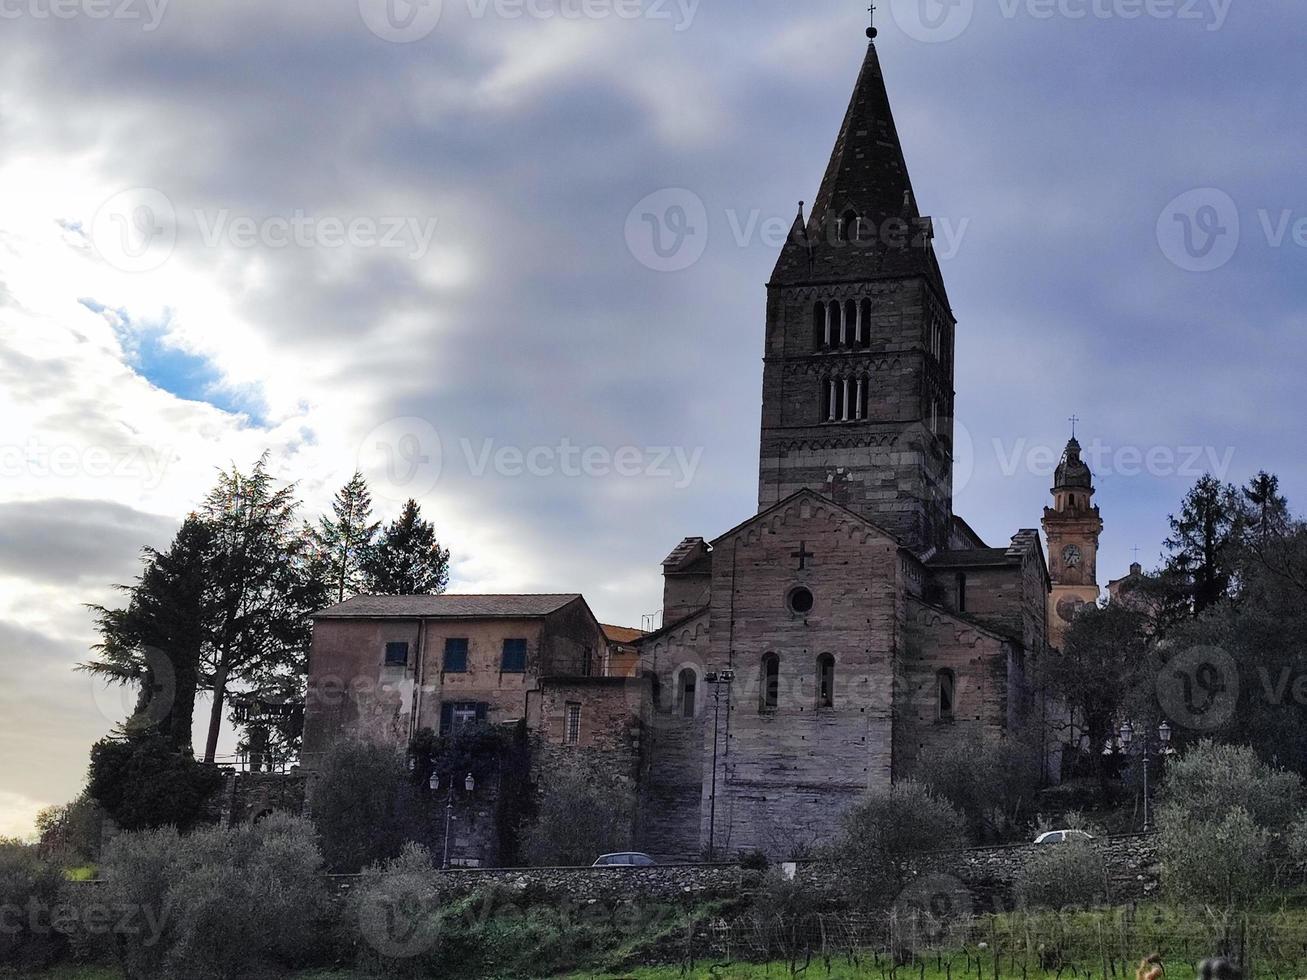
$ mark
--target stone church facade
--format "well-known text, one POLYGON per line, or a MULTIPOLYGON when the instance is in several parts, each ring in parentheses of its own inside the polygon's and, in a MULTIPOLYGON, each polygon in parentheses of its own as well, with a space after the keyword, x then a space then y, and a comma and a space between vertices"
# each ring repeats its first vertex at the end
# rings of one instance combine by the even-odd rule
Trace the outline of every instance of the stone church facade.
POLYGON ((963 752, 983 742, 1018 738, 1042 750, 1044 700, 1031 681, 1046 646, 1052 580, 1037 530, 1019 530, 998 548, 987 545, 952 509, 955 319, 932 247, 931 221, 918 211, 874 43, 869 47, 825 177, 808 217, 800 210, 767 289, 758 513, 716 539, 686 538, 664 562, 664 627, 642 640, 643 662, 654 678, 639 839, 652 854, 681 855, 758 848, 780 857, 833 836, 843 810, 865 791, 913 774, 919 754, 930 746, 963 752))
MULTIPOLYGON (((681 860, 757 849, 785 858, 836 835, 843 812, 864 792, 916 774, 924 750, 965 753, 987 743, 1019 741, 1057 777, 1064 719, 1038 688, 1039 662, 1082 604, 1097 600, 1096 555, 1101 524, 1090 473, 1073 437, 1054 479, 1053 506, 1042 513, 1050 559, 1036 529, 1020 529, 992 547, 952 510, 955 319, 932 247, 931 220, 918 212, 874 43, 867 54, 817 198, 806 217, 802 205, 767 288, 758 511, 716 538, 687 537, 665 558, 662 627, 650 634, 601 626, 581 596, 359 597, 315 617, 303 764, 311 771, 340 739, 359 738, 405 747, 423 730, 449 734, 468 724, 520 725, 534 740, 533 780, 543 786, 553 767, 581 761, 622 778, 636 796, 635 845, 659 858, 681 860)), ((467 860, 494 862, 488 845, 467 860)))

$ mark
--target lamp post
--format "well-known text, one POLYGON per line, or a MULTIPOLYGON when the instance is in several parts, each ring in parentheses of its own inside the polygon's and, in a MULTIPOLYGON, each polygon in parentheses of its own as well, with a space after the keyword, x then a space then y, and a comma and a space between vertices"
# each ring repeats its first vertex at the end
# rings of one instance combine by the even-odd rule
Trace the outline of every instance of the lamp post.
MULTIPOLYGON (((1147 833, 1151 828, 1151 822, 1149 792, 1149 770, 1151 738, 1145 736, 1142 740, 1143 789, 1143 830, 1147 833)), ((1157 736, 1160 747, 1160 754, 1167 753, 1172 731, 1165 719, 1158 727, 1157 736)), ((1120 742, 1123 751, 1128 752, 1133 739, 1133 727, 1127 719, 1122 724, 1119 731, 1120 742)))
MULTIPOLYGON (((442 870, 448 870, 450 866, 450 833, 454 800, 454 780, 451 775, 448 785, 445 820, 442 870)), ((464 781, 464 788, 469 795, 475 790, 475 779, 469 772, 464 781)), ((429 783, 430 789, 434 792, 438 790, 440 785, 440 779, 439 774, 433 771, 429 783)))
MULTIPOLYGON (((719 732, 719 719, 721 695, 721 686, 724 684, 728 686, 734 681, 734 670, 726 669, 718 672, 710 672, 705 675, 705 680, 714 686, 714 735, 710 803, 710 827, 709 858, 715 860, 715 812, 719 732)), ((729 708, 729 690, 728 692, 728 710, 729 708)))

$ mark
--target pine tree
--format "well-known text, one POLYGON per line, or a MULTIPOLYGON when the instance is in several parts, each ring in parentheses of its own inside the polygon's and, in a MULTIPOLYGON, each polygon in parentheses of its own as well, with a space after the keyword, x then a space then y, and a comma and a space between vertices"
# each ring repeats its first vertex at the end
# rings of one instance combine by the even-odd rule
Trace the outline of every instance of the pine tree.
POLYGON ((1265 548, 1273 536, 1283 534, 1289 523, 1288 500, 1279 493, 1279 479, 1273 475, 1261 470, 1241 492, 1246 528, 1251 536, 1253 545, 1258 548, 1265 548))
POLYGON ((216 487, 206 499, 202 514, 215 531, 214 557, 211 568, 210 639, 203 659, 204 679, 213 697, 204 761, 213 762, 228 692, 234 683, 244 685, 246 695, 258 697, 259 690, 306 673, 310 628, 309 616, 325 603, 323 584, 313 573, 310 543, 300 531, 293 487, 275 489, 264 455, 247 475, 234 468, 221 473, 216 487))
POLYGON ((370 592, 380 595, 418 595, 443 593, 448 586, 450 552, 440 547, 433 524, 422 519, 419 504, 410 498, 405 505, 401 517, 386 527, 369 557, 366 568, 370 592))
POLYGON ((364 567, 380 523, 371 521, 372 499, 366 482, 361 473, 356 471, 348 482, 336 493, 332 506, 334 518, 322 516, 317 527, 311 531, 318 565, 332 597, 339 603, 364 591, 366 586, 364 567))
POLYGON ((1172 534, 1165 543, 1170 552, 1166 569, 1186 578, 1191 583, 1193 611, 1198 615, 1228 594, 1233 582, 1238 530, 1239 503, 1235 489, 1209 475, 1200 478, 1184 499, 1180 514, 1170 516, 1172 534))
POLYGON ((138 683, 140 692, 135 712, 125 727, 132 732, 153 731, 167 738, 178 751, 192 752, 192 717, 199 679, 201 657, 207 640, 206 605, 214 536, 212 527, 193 514, 183 524, 167 552, 146 548, 141 555, 146 567, 135 585, 122 587, 130 598, 125 608, 113 609, 93 605, 101 640, 94 648, 99 657, 78 668, 117 683, 138 683))

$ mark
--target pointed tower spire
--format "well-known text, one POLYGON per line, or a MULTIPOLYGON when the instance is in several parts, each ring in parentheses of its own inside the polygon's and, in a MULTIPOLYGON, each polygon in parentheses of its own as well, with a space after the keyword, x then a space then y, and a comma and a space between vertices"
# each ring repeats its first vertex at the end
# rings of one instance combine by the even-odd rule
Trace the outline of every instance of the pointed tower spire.
POLYGON ((777 285, 795 283, 815 276, 826 280, 863 281, 872 278, 927 276, 943 295, 943 285, 931 244, 930 222, 919 214, 889 100, 872 28, 867 31, 874 43, 869 43, 850 103, 807 223, 808 249, 791 239, 783 250, 771 280, 777 285))

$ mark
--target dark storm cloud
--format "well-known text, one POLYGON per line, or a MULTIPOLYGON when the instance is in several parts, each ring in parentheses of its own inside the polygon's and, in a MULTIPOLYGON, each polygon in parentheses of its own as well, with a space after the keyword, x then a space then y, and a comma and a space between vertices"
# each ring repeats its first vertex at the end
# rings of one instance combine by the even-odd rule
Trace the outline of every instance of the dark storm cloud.
POLYGON ((134 573, 133 566, 143 544, 164 548, 178 524, 174 519, 145 513, 117 504, 91 500, 55 499, 30 502, 0 503, 0 573, 27 581, 63 586, 92 585, 98 590, 107 582, 127 582, 134 573))
MULTIPOLYGON (((665 24, 474 19, 454 0, 433 36, 415 45, 384 44, 363 27, 355 2, 173 2, 158 32, 94 21, 6 24, 0 159, 37 151, 97 159, 119 187, 158 187, 186 215, 396 215, 439 220, 432 253, 339 255, 314 248, 251 252, 203 249, 189 217, 178 247, 303 382, 305 400, 330 407, 338 389, 365 389, 367 410, 342 422, 355 440, 389 419, 417 415, 437 426, 446 454, 438 491, 535 561, 502 572, 518 589, 584 590, 603 620, 634 622, 659 603, 658 563, 685 534, 717 535, 755 506, 763 314, 775 247, 734 229, 793 216, 797 201, 814 198, 863 52, 863 5, 771 1, 703 5, 686 32, 665 24), (554 447, 563 437, 580 446, 704 449, 693 481, 503 477, 470 473, 461 446, 554 447), (685 187, 705 202, 710 240, 703 258, 684 272, 658 273, 638 263, 622 235, 629 211, 648 193, 685 187)), ((977 4, 970 27, 947 44, 913 41, 882 8, 881 56, 921 210, 966 232, 943 268, 958 328, 958 413, 975 451, 974 471, 959 480, 958 509, 993 544, 1038 523, 1051 476, 1035 457, 1064 445, 1072 412, 1083 418, 1082 441, 1103 441, 1099 500, 1107 524, 1100 570, 1117 576, 1139 543, 1145 562, 1159 550, 1167 515, 1200 470, 1131 471, 1129 451, 1210 449, 1236 480, 1263 466, 1280 472, 1292 499, 1307 500, 1307 469, 1291 435, 1304 408, 1299 376, 1307 355, 1307 248, 1268 245, 1257 212, 1307 214, 1301 179, 1307 82, 1299 51, 1305 16, 1299 0, 1234 4, 1219 30, 1174 20, 1035 17, 1017 0, 977 4), (1188 273, 1166 260, 1156 226, 1169 201, 1194 187, 1220 187, 1239 203, 1243 238, 1233 260, 1213 273, 1188 273)), ((165 544, 174 523, 113 504, 46 502, 0 510, 0 570, 63 588, 58 601, 80 616, 81 586, 129 579, 141 543, 165 544)), ((4 383, 33 402, 59 392, 60 420, 111 444, 133 420, 101 418, 94 387, 131 376, 79 380, 61 360, 21 359, 0 349, 4 383)), ((454 545, 466 530, 430 513, 454 545)), ((463 570, 483 556, 455 554, 463 570)))

